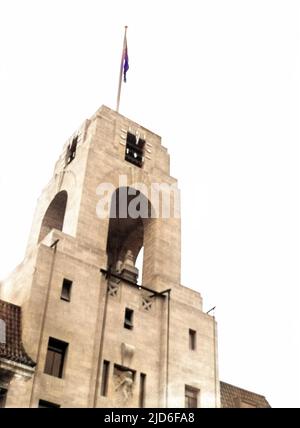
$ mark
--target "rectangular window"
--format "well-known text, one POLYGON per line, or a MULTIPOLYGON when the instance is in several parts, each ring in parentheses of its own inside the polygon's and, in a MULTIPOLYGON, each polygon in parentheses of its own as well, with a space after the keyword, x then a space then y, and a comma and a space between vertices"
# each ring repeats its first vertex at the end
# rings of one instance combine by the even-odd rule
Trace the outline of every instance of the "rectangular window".
POLYGON ((72 281, 68 280, 69 279, 64 278, 62 286, 61 295, 61 300, 63 300, 69 302, 70 302, 71 298, 72 281))
POLYGON ((141 168, 143 166, 144 158, 144 154, 145 140, 144 140, 133 134, 129 132, 127 134, 126 144, 125 155, 125 160, 141 168))
POLYGON ((125 309, 124 327, 124 328, 129 329, 133 329, 133 317, 134 311, 128 308, 125 309))
POLYGON ((145 402, 146 384, 146 375, 143 373, 141 373, 140 376, 140 387, 139 402, 139 406, 140 408, 144 408, 145 406, 145 402))
POLYGON ((68 348, 68 343, 59 340, 51 337, 49 339, 47 352, 44 373, 60 378, 62 378, 67 348, 68 348))
POLYGON ((105 396, 106 397, 108 392, 108 388, 109 370, 110 362, 105 360, 103 362, 102 372, 101 389, 101 396, 105 396))
POLYGON ((198 400, 199 390, 196 389, 192 387, 186 385, 185 388, 185 408, 197 408, 198 406, 198 400))
POLYGON ((5 344, 6 342, 6 322, 4 320, 0 319, 0 342, 1 344, 5 344))
POLYGON ((61 406, 57 404, 53 403, 43 400, 39 400, 39 403, 38 408, 60 408, 61 406))
POLYGON ((4 408, 5 406, 6 401, 7 391, 5 388, 0 387, 0 408, 4 408))
POLYGON ((78 142, 78 136, 77 136, 73 138, 72 142, 68 145, 66 153, 65 161, 65 165, 67 165, 73 161, 75 159, 78 142))
POLYGON ((196 331, 191 329, 189 329, 189 349, 192 350, 196 350, 196 331))

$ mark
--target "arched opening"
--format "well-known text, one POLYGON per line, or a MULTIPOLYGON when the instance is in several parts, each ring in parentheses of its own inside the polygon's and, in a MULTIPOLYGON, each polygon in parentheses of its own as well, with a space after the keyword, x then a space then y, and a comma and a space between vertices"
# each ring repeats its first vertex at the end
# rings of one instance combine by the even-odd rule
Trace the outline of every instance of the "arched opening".
POLYGON ((144 256, 144 246, 142 246, 136 260, 135 265, 138 270, 139 274, 139 279, 141 280, 143 278, 143 274, 144 256))
POLYGON ((42 223, 38 241, 39 243, 52 229, 56 229, 61 231, 63 230, 63 226, 66 208, 67 203, 68 195, 66 191, 60 191, 55 197, 50 204, 44 216, 42 223))
POLYGON ((111 204, 109 228, 107 243, 108 267, 111 271, 122 275, 133 281, 137 282, 138 278, 142 279, 137 266, 137 259, 139 254, 143 255, 142 249, 144 245, 144 232, 151 217, 151 205, 148 199, 139 191, 131 188, 123 187, 116 190, 113 195, 111 204))

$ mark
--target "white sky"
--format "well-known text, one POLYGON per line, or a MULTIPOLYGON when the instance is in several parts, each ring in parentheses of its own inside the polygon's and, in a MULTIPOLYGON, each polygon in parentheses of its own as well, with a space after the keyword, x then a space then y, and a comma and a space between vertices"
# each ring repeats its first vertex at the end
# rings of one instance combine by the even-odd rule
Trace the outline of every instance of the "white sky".
POLYGON ((171 173, 178 179, 182 194, 182 283, 203 293, 205 311, 217 305, 216 317, 219 325, 219 362, 221 379, 265 395, 273 407, 300 407, 299 278, 299 84, 300 69, 299 18, 299 1, 253 0, 118 1, 66 0, 2 0, 0 4, 0 125, 1 144, 0 183, 1 204, 0 221, 0 277, 4 277, 22 259, 37 198, 52 174, 54 164, 66 139, 103 104, 115 109, 115 103, 124 25, 128 25, 128 43, 130 68, 121 103, 121 113, 161 135, 171 155, 171 173))

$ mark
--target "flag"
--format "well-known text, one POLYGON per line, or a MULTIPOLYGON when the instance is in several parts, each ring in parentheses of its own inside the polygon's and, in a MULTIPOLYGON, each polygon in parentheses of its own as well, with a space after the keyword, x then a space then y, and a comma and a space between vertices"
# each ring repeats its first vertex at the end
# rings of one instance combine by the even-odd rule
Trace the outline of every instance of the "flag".
POLYGON ((127 40, 125 42, 124 55, 123 74, 123 79, 126 84, 127 79, 126 75, 128 70, 129 70, 129 59, 128 55, 127 40))
POLYGON ((125 26, 125 30, 124 35, 122 52, 119 77, 119 82, 117 98, 117 102, 116 111, 119 112, 119 109, 120 101, 122 84, 123 80, 126 84, 127 78, 127 72, 129 69, 129 60, 128 56, 127 39, 127 26, 125 26))

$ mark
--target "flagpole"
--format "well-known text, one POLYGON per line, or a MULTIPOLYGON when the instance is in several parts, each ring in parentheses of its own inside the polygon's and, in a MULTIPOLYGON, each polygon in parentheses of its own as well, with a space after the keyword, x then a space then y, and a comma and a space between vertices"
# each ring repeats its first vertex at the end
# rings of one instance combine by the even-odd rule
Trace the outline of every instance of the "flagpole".
POLYGON ((123 47, 121 62, 119 80, 118 92, 117 99, 117 104, 116 111, 119 112, 120 100, 121 95, 122 79, 123 73, 124 59, 126 44, 127 30, 128 26, 125 26, 124 36, 123 47))

